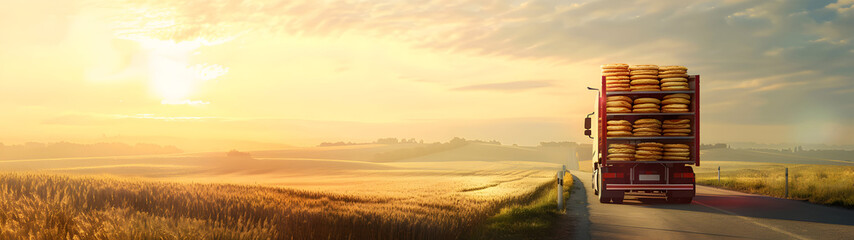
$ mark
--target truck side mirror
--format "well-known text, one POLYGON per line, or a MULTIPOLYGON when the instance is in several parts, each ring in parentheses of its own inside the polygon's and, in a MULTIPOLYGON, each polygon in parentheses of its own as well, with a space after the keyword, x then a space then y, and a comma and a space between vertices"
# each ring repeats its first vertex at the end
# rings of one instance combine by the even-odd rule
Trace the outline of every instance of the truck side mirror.
POLYGON ((593 140, 591 128, 592 124, 591 116, 595 114, 595 112, 591 112, 589 115, 588 113, 584 121, 584 129, 585 127, 584 135, 585 135, 593 140))
MULTIPOLYGON (((586 117, 585 120, 584 125, 584 129, 588 130, 591 129, 591 119, 590 117, 586 117)), ((591 134, 587 134, 585 135, 589 135, 591 134)), ((587 131, 584 132, 587 133, 587 131)))

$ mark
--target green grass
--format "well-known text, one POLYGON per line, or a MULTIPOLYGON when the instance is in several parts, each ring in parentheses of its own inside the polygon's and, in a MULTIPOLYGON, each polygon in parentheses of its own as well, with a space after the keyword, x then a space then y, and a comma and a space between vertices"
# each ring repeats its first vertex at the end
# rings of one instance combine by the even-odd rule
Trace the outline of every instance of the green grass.
POLYGON ((728 170, 723 170, 721 174, 721 181, 718 182, 716 172, 697 173, 697 183, 712 186, 725 188, 733 190, 777 197, 785 197, 785 167, 789 167, 789 198, 807 200, 813 203, 850 208, 854 208, 854 167, 848 166, 818 165, 779 164, 764 166, 758 166, 728 170))
MULTIPOLYGON (((565 211, 566 204, 564 204, 564 209, 558 209, 557 202, 557 193, 555 189, 556 180, 539 189, 535 198, 526 203, 513 205, 503 208, 500 213, 487 219, 482 226, 472 233, 469 239, 538 239, 549 238, 556 222, 565 211)), ((563 191, 564 203, 568 202, 573 182, 572 175, 567 172, 564 178, 564 187, 563 191)))

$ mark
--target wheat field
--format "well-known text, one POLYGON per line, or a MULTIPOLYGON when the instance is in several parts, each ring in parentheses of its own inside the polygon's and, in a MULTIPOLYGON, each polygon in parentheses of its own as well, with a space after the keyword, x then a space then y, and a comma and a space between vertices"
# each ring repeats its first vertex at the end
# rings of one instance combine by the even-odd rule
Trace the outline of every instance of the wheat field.
POLYGON ((459 238, 507 205, 531 200, 537 192, 553 186, 554 180, 543 175, 538 179, 540 184, 531 186, 514 194, 474 195, 465 193, 486 189, 456 189, 433 189, 438 194, 433 198, 410 198, 396 194, 364 197, 261 186, 226 184, 179 183, 99 176, 80 176, 39 173, 2 173, 0 177, 0 239, 454 239, 459 238))
POLYGON ((720 181, 718 181, 716 172, 710 171, 697 172, 697 183, 701 184, 778 197, 785 197, 785 168, 789 168, 789 198, 808 200, 813 203, 838 206, 850 208, 854 208, 854 167, 850 166, 817 165, 801 164, 770 164, 758 165, 754 164, 741 166, 732 163, 722 168, 720 181))
POLYGON ((308 148, 256 152, 251 156, 233 157, 218 153, 180 154, 175 155, 11 160, 0 160, 0 240, 9 239, 457 239, 464 238, 489 218, 508 206, 528 203, 547 189, 554 190, 554 171, 561 166, 554 163, 523 161, 540 155, 522 154, 497 161, 478 161, 464 158, 507 148, 539 154, 535 151, 485 144, 454 148, 455 154, 434 155, 432 159, 414 161, 371 162, 375 154, 412 146, 363 145, 308 148))

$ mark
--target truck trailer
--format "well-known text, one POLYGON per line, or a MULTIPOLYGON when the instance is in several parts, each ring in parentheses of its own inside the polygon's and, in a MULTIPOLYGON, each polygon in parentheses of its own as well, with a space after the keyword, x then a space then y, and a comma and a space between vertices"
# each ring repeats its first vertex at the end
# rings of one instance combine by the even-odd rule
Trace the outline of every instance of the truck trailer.
MULTIPOLYGON (((666 196, 667 201, 673 203, 690 203, 695 195, 696 189, 694 173, 691 165, 700 166, 699 150, 700 130, 700 75, 689 75, 685 72, 684 80, 678 79, 687 83, 687 89, 665 91, 663 86, 660 90, 628 90, 610 91, 605 82, 614 80, 602 75, 600 88, 587 87, 590 90, 597 91, 596 109, 585 118, 584 124, 585 129, 584 134, 594 140, 592 165, 594 193, 602 203, 622 203, 626 194, 639 193, 657 193, 666 196), (666 111, 662 108, 659 112, 608 112, 608 97, 624 99, 616 96, 625 96, 637 102, 640 98, 654 102, 651 98, 666 102, 665 96, 687 96, 691 99, 687 111, 678 112, 666 111), (677 134, 645 134, 619 135, 609 134, 608 123, 627 122, 636 122, 640 119, 653 122, 659 121, 665 122, 664 127, 668 126, 667 122, 690 122, 677 134), (638 158, 616 158, 618 151, 623 156, 627 155, 619 150, 608 150, 616 146, 637 146, 640 145, 653 147, 639 147, 635 150, 630 149, 625 151, 640 153, 664 153, 652 160, 641 155, 633 155, 638 158), (680 149, 667 149, 666 146, 678 146, 680 149), (597 126, 592 129, 592 122, 595 118, 597 126), (683 152, 667 152, 670 150, 677 150, 683 152), (639 149, 652 149, 649 151, 643 151, 639 149), (669 157, 673 154, 679 157, 669 157)), ((638 124, 634 130, 639 130, 638 124)), ((636 102, 634 106, 639 106, 636 102)))

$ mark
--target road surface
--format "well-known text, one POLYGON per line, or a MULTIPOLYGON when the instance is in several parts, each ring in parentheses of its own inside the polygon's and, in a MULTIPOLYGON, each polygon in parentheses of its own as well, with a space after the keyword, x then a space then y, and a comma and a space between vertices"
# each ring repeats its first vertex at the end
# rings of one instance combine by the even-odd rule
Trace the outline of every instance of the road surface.
POLYGON ((701 186, 697 186, 697 194, 692 204, 667 204, 663 197, 655 195, 628 195, 623 204, 600 204, 591 187, 591 173, 572 171, 577 183, 574 187, 568 213, 573 220, 576 229, 574 235, 561 239, 755 239, 854 239, 854 210, 822 206, 805 202, 775 198, 701 186))

